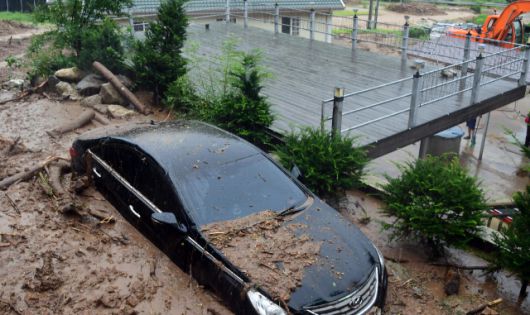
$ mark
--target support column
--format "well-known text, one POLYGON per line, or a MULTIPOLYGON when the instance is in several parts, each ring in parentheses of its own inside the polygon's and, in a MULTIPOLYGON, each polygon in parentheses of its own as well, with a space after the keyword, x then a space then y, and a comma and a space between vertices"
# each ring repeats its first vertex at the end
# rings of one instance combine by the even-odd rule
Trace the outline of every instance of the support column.
MULTIPOLYGON (((487 136, 488 129, 490 120, 490 116, 491 112, 488 112, 486 121, 486 125, 483 133, 483 137, 482 138, 480 151, 478 159, 479 160, 481 161, 483 156, 484 149, 487 136)), ((478 126, 475 127, 478 128, 478 126)))
MULTIPOLYGON (((470 50, 471 38, 471 34, 469 31, 466 35, 465 43, 464 48, 464 53, 463 62, 461 73, 461 77, 465 77, 466 76, 468 72, 468 68, 469 64, 466 61, 470 60, 470 50)), ((461 79, 460 82, 459 88, 460 90, 464 90, 466 86, 466 79, 461 79)))
POLYGON ((530 56, 530 39, 529 39, 525 47, 524 54, 524 60, 522 66, 521 75, 518 82, 519 86, 525 86, 528 74, 528 68, 530 56))
POLYGON ((332 20, 332 16, 330 15, 326 15, 326 39, 325 39, 327 43, 332 43, 332 27, 333 29, 332 20))
POLYGON ((248 1, 246 0, 244 0, 244 27, 245 29, 248 28, 248 1))
POLYGON ((332 133, 335 135, 341 135, 342 112, 343 108, 344 92, 344 88, 342 88, 336 87, 334 93, 333 107, 332 124, 332 133))
POLYGON ((310 40, 312 41, 314 40, 314 36, 315 18, 315 10, 312 8, 310 11, 309 29, 310 31, 310 40))
POLYGON ((352 43, 352 51, 355 51, 356 47, 358 30, 358 18, 357 13, 358 9, 353 9, 354 13, 353 21, 353 25, 351 37, 352 43))
POLYGON ((280 12, 278 3, 275 3, 275 9, 274 20, 274 24, 275 34, 278 34, 279 32, 279 16, 280 12))
POLYGON ((230 23, 230 0, 226 0, 226 4, 225 17, 225 23, 230 23))
POLYGON ((413 83, 412 88, 410 108, 409 113, 408 128, 410 129, 416 126, 417 108, 421 105, 422 99, 422 91, 423 83, 422 85, 423 78, 420 73, 420 69, 424 66, 425 62, 416 59, 415 64, 416 72, 413 76, 413 83))
POLYGON ((380 0, 376 0, 375 12, 374 17, 374 24, 373 22, 374 29, 377 29, 378 15, 380 0))
POLYGON ((480 84, 482 73, 482 69, 484 61, 483 53, 485 48, 485 44, 479 44, 478 46, 479 54, 476 59, 476 66, 474 72, 473 86, 472 88, 470 101, 470 105, 474 105, 477 101, 480 88, 480 84))
POLYGON ((405 16, 405 23, 403 27, 402 49, 402 61, 406 61, 407 59, 408 42, 409 36, 409 24, 408 22, 410 17, 409 16, 405 16))

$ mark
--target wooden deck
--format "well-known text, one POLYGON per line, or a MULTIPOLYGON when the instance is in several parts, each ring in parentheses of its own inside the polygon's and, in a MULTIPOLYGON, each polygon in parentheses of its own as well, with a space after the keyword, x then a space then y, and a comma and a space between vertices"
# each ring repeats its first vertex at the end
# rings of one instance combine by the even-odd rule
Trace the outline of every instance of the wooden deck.
MULTIPOLYGON (((272 105, 276 118, 272 129, 280 134, 304 126, 320 126, 321 100, 332 98, 334 87, 344 87, 347 93, 362 90, 403 78, 413 76, 412 61, 403 63, 399 57, 388 56, 360 50, 353 52, 347 48, 283 34, 275 34, 271 32, 254 28, 244 29, 238 25, 215 23, 206 31, 204 25, 190 25, 188 35, 190 42, 198 43, 198 53, 212 62, 220 62, 216 56, 220 56, 223 44, 229 37, 237 40, 239 49, 247 51, 258 49, 264 54, 264 65, 273 77, 267 81, 264 91, 272 105)), ((380 156, 432 134, 462 122, 474 115, 480 114, 507 104, 524 96, 524 88, 520 88, 512 81, 501 80, 484 87, 479 96, 480 104, 468 109, 470 92, 422 107, 418 111, 418 128, 407 130, 408 112, 354 130, 351 134, 359 137, 361 144, 371 146, 371 156, 380 156)), ((347 99, 344 103, 344 111, 364 106, 410 92, 412 82, 409 80, 404 83, 347 99)), ((411 98, 406 98, 347 116, 343 120, 343 129, 409 107, 411 98)), ((331 113, 331 105, 327 105, 326 114, 331 113)), ((435 69, 432 65, 422 71, 435 69)))

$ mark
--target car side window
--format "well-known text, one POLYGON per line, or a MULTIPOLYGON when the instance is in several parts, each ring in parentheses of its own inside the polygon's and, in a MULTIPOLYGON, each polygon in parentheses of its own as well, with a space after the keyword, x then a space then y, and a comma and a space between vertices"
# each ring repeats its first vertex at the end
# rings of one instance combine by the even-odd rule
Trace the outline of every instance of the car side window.
POLYGON ((149 157, 139 151, 124 145, 114 144, 103 145, 99 150, 102 158, 134 187, 158 207, 161 211, 171 211, 180 212, 179 202, 174 197, 171 186, 163 176, 157 164, 149 157))

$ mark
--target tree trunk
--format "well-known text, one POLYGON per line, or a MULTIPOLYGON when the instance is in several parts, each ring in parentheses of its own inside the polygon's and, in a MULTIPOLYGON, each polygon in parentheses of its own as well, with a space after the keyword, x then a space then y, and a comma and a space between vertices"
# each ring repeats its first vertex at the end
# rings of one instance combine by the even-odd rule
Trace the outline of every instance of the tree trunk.
POLYGON ((529 282, 528 280, 521 280, 522 285, 521 286, 520 293, 519 291, 518 303, 521 304, 526 297, 527 295, 527 293, 526 293, 529 282))

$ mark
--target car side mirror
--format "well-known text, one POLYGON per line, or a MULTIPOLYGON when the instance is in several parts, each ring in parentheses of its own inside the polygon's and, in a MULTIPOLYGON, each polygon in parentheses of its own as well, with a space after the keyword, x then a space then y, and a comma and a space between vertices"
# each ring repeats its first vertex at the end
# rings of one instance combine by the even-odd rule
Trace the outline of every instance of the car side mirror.
POLYGON ((300 178, 302 174, 299 168, 297 167, 299 166, 294 165, 291 170, 290 172, 293 177, 298 179, 299 178, 300 178))
POLYGON ((159 212, 151 214, 151 219, 154 223, 162 225, 167 226, 173 227, 177 229, 179 233, 183 234, 187 233, 187 229, 184 225, 179 223, 174 213, 170 212, 165 212, 157 213, 159 212))

